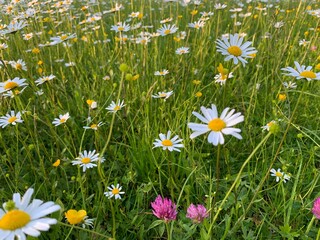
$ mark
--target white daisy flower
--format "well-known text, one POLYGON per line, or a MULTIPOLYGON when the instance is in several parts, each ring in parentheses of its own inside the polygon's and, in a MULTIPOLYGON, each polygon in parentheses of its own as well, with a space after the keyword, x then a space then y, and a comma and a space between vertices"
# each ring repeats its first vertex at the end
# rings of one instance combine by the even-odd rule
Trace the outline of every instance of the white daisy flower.
POLYGON ((268 130, 266 131, 270 131, 270 127, 277 123, 275 120, 273 120, 271 121, 264 126, 261 127, 263 131, 268 130))
POLYGON ((22 20, 20 21, 15 21, 11 22, 8 26, 7 24, 7 29, 3 30, 0 31, 0 34, 6 35, 5 34, 15 33, 19 30, 20 30, 26 26, 27 26, 27 22, 22 20))
POLYGON ((152 95, 153 98, 163 98, 165 100, 169 98, 173 93, 173 91, 168 91, 170 92, 158 92, 158 94, 156 95, 152 95))
POLYGON ((83 127, 84 129, 95 130, 95 131, 99 129, 98 128, 104 124, 103 122, 99 122, 98 124, 92 124, 89 126, 85 126, 83 127))
POLYGON ((51 201, 47 202, 37 199, 33 199, 31 203, 31 197, 34 191, 32 188, 29 188, 21 199, 20 193, 14 193, 12 201, 9 201, 3 204, 4 209, 0 209, 0 239, 4 239, 11 240, 18 239, 23 240, 27 239, 27 235, 34 237, 39 237, 42 231, 47 231, 50 229, 50 225, 56 224, 58 220, 46 217, 48 215, 59 210, 60 210, 60 206, 51 201))
POLYGON ((96 162, 100 161, 102 163, 106 160, 102 157, 99 157, 99 153, 95 153, 97 152, 95 150, 87 152, 86 150, 82 153, 78 153, 81 155, 75 159, 77 160, 72 161, 72 165, 80 165, 80 167, 83 167, 83 172, 85 172, 87 168, 92 168, 97 166, 96 162))
POLYGON ((76 34, 70 34, 69 36, 65 34, 63 34, 63 35, 55 37, 50 37, 51 42, 48 44, 51 46, 56 45, 69 39, 75 38, 76 36, 76 34))
POLYGON ((248 47, 253 43, 248 41, 244 43, 243 42, 243 37, 240 37, 239 34, 233 34, 235 35, 229 34, 230 42, 227 38, 223 37, 221 41, 219 38, 216 42, 217 44, 217 51, 222 53, 222 54, 228 56, 223 60, 228 61, 233 58, 233 64, 238 64, 239 60, 243 65, 244 67, 247 62, 244 58, 252 58, 251 54, 253 54, 257 53, 257 50, 253 47, 248 47))
POLYGON ((58 126, 65 123, 70 117, 69 113, 67 113, 63 115, 61 114, 60 113, 59 118, 55 118, 53 122, 51 123, 54 124, 56 126, 58 126))
POLYGON ((17 60, 19 61, 9 61, 9 63, 14 69, 18 70, 22 70, 27 71, 27 67, 25 62, 21 59, 17 60))
POLYGON ((294 63, 297 69, 297 70, 291 67, 282 68, 281 70, 286 71, 288 72, 283 75, 291 76, 295 77, 297 79, 302 79, 304 78, 309 81, 314 80, 320 80, 320 72, 316 73, 312 71, 312 66, 309 66, 301 65, 297 62, 295 61, 294 63))
POLYGON ((226 4, 216 3, 214 6, 215 10, 216 8, 217 10, 226 8, 228 6, 226 4))
POLYGON ((289 89, 293 89, 297 88, 297 84, 293 82, 289 81, 290 82, 283 82, 283 85, 284 87, 289 89))
POLYGON ((169 24, 169 25, 164 24, 161 28, 157 30, 157 34, 158 32, 161 36, 165 36, 169 34, 173 34, 173 33, 177 32, 178 29, 174 24, 172 25, 169 24))
POLYGON ((226 80, 231 78, 234 77, 233 74, 233 72, 231 72, 229 73, 225 75, 226 74, 220 74, 222 73, 217 74, 214 78, 215 79, 215 83, 219 83, 220 85, 224 85, 226 82, 226 80))
POLYGON ((51 74, 52 75, 46 76, 44 76, 39 78, 35 81, 36 85, 40 85, 51 80, 55 78, 55 76, 51 74))
POLYGON ((125 106, 124 101, 123 99, 120 103, 120 100, 119 99, 116 104, 113 100, 112 103, 106 108, 109 112, 113 112, 114 113, 118 111, 125 106))
POLYGON ((194 116, 195 116, 206 124, 191 123, 187 123, 189 128, 194 131, 190 136, 191 139, 208 132, 210 132, 208 136, 208 142, 216 146, 219 144, 224 144, 225 141, 223 135, 231 135, 239 139, 242 139, 242 136, 239 134, 241 131, 241 129, 231 127, 237 124, 244 121, 244 116, 239 112, 234 114, 235 110, 233 109, 229 111, 230 108, 225 108, 219 118, 216 106, 212 104, 211 108, 206 108, 202 106, 201 110, 204 116, 196 112, 192 112, 194 116))
POLYGON ((188 26, 191 28, 199 29, 204 27, 205 26, 205 22, 201 20, 191 23, 188 23, 188 26))
POLYGON ((168 149, 171 153, 172 151, 176 151, 180 152, 180 149, 178 148, 183 148, 184 146, 184 145, 180 143, 184 140, 180 139, 179 139, 178 135, 175 136, 171 139, 170 140, 171 135, 171 131, 169 131, 168 130, 167 135, 160 133, 159 136, 160 139, 156 139, 154 143, 153 142, 154 146, 153 148, 160 147, 162 147, 164 151, 168 149))
POLYGON ((164 69, 160 71, 156 71, 154 74, 154 75, 159 76, 163 76, 168 74, 170 72, 168 70, 164 69))
POLYGON ((24 121, 21 118, 21 113, 19 112, 15 113, 14 111, 10 111, 10 115, 9 113, 4 116, 0 117, 0 127, 4 128, 8 125, 10 124, 15 125, 17 124, 15 123, 21 123, 24 121))
POLYGON ((189 47, 182 47, 178 48, 175 52, 176 54, 181 55, 189 53, 189 47))
POLYGON ((277 172, 276 170, 272 168, 270 171, 271 172, 271 176, 277 177, 276 178, 276 182, 279 182, 280 178, 285 184, 287 180, 290 180, 290 176, 286 174, 283 171, 282 173, 280 168, 278 168, 277 172))
POLYGON ((120 22, 116 25, 114 25, 111 27, 111 31, 112 30, 116 32, 126 32, 130 30, 130 26, 125 23, 120 22))
POLYGON ((25 79, 21 79, 17 77, 13 78, 15 79, 8 79, 8 80, 4 82, 0 82, 0 93, 3 93, 8 91, 11 90, 15 89, 15 88, 23 86, 27 86, 28 85, 25 81, 27 80, 25 79))
POLYGON ((121 199, 121 194, 123 194, 126 192, 121 192, 122 186, 121 186, 118 184, 117 183, 115 187, 113 184, 111 186, 107 187, 109 191, 104 193, 106 197, 108 197, 110 199, 113 197, 115 197, 115 199, 121 199))

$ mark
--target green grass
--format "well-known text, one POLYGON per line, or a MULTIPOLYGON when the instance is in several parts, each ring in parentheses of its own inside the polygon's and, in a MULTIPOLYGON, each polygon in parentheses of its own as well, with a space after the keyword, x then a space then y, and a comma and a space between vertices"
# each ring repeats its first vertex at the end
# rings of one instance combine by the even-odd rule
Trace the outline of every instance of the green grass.
MULTIPOLYGON (((281 68, 294 67, 294 60, 319 72, 319 18, 307 14, 307 7, 318 9, 318 4, 298 1, 282 1, 261 11, 255 7, 266 7, 265 3, 243 1, 242 13, 253 13, 247 17, 235 16, 228 10, 240 7, 233 1, 226 2, 227 8, 220 10, 214 8, 214 1, 204 1, 198 6, 191 4, 184 6, 176 2, 138 0, 122 1, 124 8, 114 13, 102 14, 101 19, 92 23, 79 24, 90 15, 115 8, 114 1, 97 1, 94 5, 80 0, 66 6, 66 12, 52 6, 55 2, 33 6, 39 12, 26 20, 29 25, 13 34, 4 34, 0 41, 8 45, 7 49, 0 50, 0 57, 5 65, 0 70, 1 82, 17 77, 26 79, 28 86, 13 98, 1 96, 0 117, 13 110, 22 112, 23 122, 0 129, 0 199, 3 204, 12 198, 12 194, 18 192, 22 194, 30 187, 35 189, 34 197, 46 201, 53 201, 61 206, 61 211, 51 214, 59 222, 41 235, 39 239, 167 239, 170 232, 172 239, 316 239, 319 226, 311 211, 314 199, 319 196, 320 137, 319 126, 320 98, 320 84, 318 80, 309 81, 283 75, 281 68), (225 145, 214 146, 207 141, 207 133, 191 140, 188 122, 200 122, 191 112, 200 112, 200 106, 210 107, 214 103, 220 112, 228 107, 244 114, 244 121, 236 126, 241 129, 242 141, 227 135, 225 145), (249 59, 245 67, 224 61, 224 56, 217 51, 215 40, 227 33, 247 33, 243 41, 250 41, 258 51, 255 58, 249 59), (153 215, 150 204, 159 194, 173 200, 178 206, 177 220, 166 225, 153 215), (106 158, 105 162, 85 172, 70 163, 84 151, 95 150, 106 158), (168 130, 183 139, 184 148, 179 152, 164 151, 160 148, 153 148, 153 143, 160 133, 166 134, 168 130), (161 26, 160 21, 170 17, 174 20, 167 24, 175 24, 179 29, 176 33, 165 36, 152 37, 147 45, 137 44, 134 40, 143 30, 154 34, 161 26), (69 209, 86 210, 89 218, 94 218, 93 228, 69 225, 64 214, 69 209), (196 225, 185 216, 190 203, 205 205, 210 213, 208 218, 196 225), (112 25, 125 21, 132 26, 138 23, 151 28, 138 28, 125 33, 128 39, 122 44, 117 39, 122 35, 110 30, 112 25), (220 62, 235 75, 223 85, 213 82, 220 62), (64 47, 62 43, 52 46, 38 47, 63 33, 68 35, 75 33, 77 38, 67 40, 72 46, 64 47), (119 183, 123 188, 122 200, 109 199, 103 194, 111 184, 119 183), (199 30, 188 27, 188 23, 198 21, 202 11, 214 13, 199 30), (291 177, 289 181, 277 183, 270 173, 271 168, 280 169, 291 177), (113 114, 106 110, 110 102, 124 99, 125 107, 113 114), (260 129, 272 120, 277 120, 280 130, 274 133, 260 129), (51 121, 68 111, 71 117, 63 124, 55 127, 51 121), (24 71, 12 68, 9 61, 25 60, 28 70, 24 71), (161 91, 175 92, 166 101, 151 97, 161 91), (56 75, 55 79, 37 86, 34 80, 51 74, 56 75), (178 47, 190 47, 189 54, 178 55, 174 52, 178 47), (96 131, 82 128, 98 122, 105 123, 96 131), (129 22, 129 13, 138 11, 144 15, 141 19, 134 18, 129 22), (297 84, 297 89, 285 89, 282 84, 291 81, 297 84), (86 102, 90 98, 98 103, 97 109, 90 109, 86 102), (140 76, 134 82, 125 79, 127 73, 140 76), (166 76, 155 76, 153 72, 169 69, 166 76), (33 33, 33 38, 24 41, 22 33, 33 33), (187 36, 179 41, 174 40, 183 30, 187 36), (123 73, 119 67, 124 62, 130 69, 123 73), (278 100, 278 93, 286 93, 286 101, 278 100), (301 39, 311 41, 305 46, 298 46, 301 39), (284 27, 275 28, 274 23, 284 21, 284 27), (64 67, 67 62, 75 62, 75 67, 64 67), (59 158, 62 163, 57 167, 51 166, 59 158), (38 55, 30 52, 33 48, 40 48, 38 55), (198 14, 190 15, 193 9, 198 9, 198 14), (85 5, 89 7, 85 12, 80 9, 85 5), (34 93, 40 90, 44 93, 39 96, 34 93), (315 51, 310 50, 311 46, 318 47, 315 51), (201 84, 194 84, 194 80, 199 80, 201 84), (201 91, 201 98, 195 95, 201 91), (267 32, 271 37, 265 38, 267 32)), ((1 13, 2 24, 9 24, 19 12, 28 9, 24 3, 18 3, 11 14, 1 13)))

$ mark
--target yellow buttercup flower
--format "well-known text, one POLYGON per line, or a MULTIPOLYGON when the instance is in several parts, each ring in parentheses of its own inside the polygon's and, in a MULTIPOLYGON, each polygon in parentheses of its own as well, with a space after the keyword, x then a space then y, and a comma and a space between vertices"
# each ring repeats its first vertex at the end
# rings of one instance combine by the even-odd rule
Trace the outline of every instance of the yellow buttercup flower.
POLYGON ((84 210, 80 210, 78 211, 73 209, 69 209, 65 214, 65 216, 68 222, 73 225, 81 223, 85 220, 86 215, 87 217, 87 212, 84 210))
POLYGON ((60 165, 61 161, 60 159, 56 160, 52 165, 52 166, 57 167, 60 165))

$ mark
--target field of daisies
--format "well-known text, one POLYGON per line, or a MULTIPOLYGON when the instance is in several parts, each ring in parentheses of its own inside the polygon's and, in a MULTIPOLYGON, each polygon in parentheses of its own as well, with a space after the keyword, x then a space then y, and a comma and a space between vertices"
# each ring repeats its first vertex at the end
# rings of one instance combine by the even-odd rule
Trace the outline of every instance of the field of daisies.
POLYGON ((200 0, 46 0, 0 0, 0 207, 0 240, 63 239, 128 239, 209 240, 226 239, 320 239, 320 27, 320 5, 315 1, 237 0, 232 1, 200 0))

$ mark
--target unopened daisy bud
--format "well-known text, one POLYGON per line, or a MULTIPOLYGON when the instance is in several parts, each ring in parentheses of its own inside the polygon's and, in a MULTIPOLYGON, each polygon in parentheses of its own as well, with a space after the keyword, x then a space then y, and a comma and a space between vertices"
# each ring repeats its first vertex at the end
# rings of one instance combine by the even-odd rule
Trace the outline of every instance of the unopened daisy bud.
POLYGON ((119 65, 121 66, 119 68, 121 72, 127 72, 129 70, 129 66, 127 64, 123 63, 119 65))
POLYGON ((133 79, 133 75, 129 73, 127 73, 125 77, 126 80, 131 81, 133 79))
POLYGON ((298 133, 300 134, 297 134, 297 138, 302 139, 303 138, 303 134, 302 133, 298 133))
POLYGON ((276 134, 280 131, 280 127, 277 122, 274 122, 269 128, 269 132, 274 133, 272 134, 276 134))

